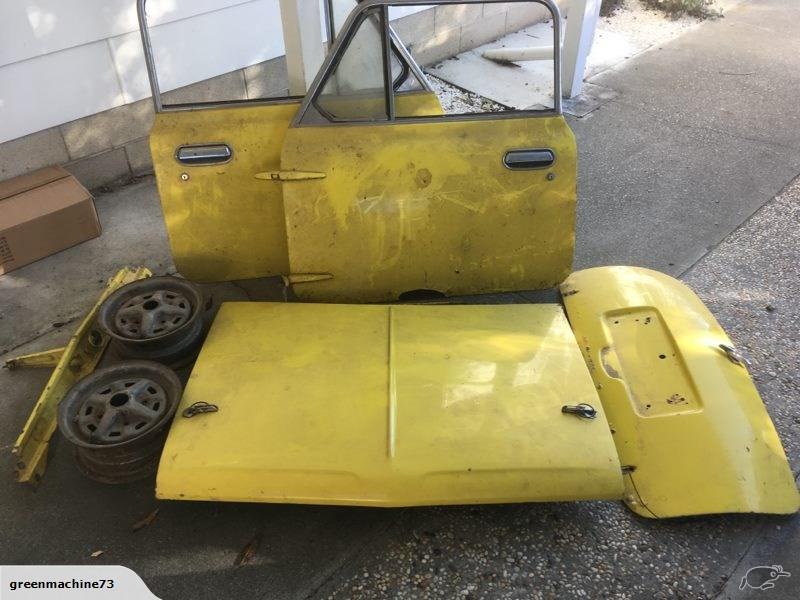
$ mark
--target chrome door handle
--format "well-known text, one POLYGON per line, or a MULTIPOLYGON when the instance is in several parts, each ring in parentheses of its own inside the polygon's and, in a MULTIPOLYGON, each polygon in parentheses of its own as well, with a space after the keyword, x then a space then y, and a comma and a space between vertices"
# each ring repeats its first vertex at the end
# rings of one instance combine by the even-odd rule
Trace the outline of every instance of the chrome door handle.
POLYGON ((232 149, 226 144, 209 144, 205 145, 193 145, 181 146, 176 150, 175 157, 177 161, 183 164, 191 166, 196 166, 225 163, 231 160, 233 153, 232 149))
POLYGON ((503 159, 503 163, 506 168, 517 170, 538 169, 546 168, 552 166, 555 160, 555 153, 550 149, 542 148, 544 149, 519 149, 507 151, 503 159))

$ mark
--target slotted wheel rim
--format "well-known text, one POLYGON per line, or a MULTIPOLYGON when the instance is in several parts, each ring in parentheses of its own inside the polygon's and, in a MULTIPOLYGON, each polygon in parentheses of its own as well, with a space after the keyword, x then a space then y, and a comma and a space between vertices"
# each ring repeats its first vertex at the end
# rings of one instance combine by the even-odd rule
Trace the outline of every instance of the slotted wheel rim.
POLYGON ((159 290, 138 295, 126 301, 117 312, 115 316, 115 326, 120 335, 133 339, 151 339, 165 335, 181 327, 188 321, 192 314, 193 306, 184 294, 173 290, 159 290))
POLYGON ((143 377, 131 377, 107 384, 98 385, 81 405, 75 417, 79 431, 87 442, 104 444, 125 442, 140 436, 158 422, 169 407, 167 393, 161 385, 151 379, 143 377))

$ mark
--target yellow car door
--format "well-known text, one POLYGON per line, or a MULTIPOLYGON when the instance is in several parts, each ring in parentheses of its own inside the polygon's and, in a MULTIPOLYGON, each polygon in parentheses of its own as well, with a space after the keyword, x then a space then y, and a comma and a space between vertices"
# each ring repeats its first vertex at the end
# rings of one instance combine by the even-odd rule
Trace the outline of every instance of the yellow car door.
POLYGON ((179 272, 189 279, 200 281, 224 281, 282 275, 288 272, 288 256, 282 192, 279 187, 255 178, 256 173, 278 170, 284 135, 300 104, 296 98, 259 103, 241 103, 196 110, 164 110, 157 114, 150 138, 151 149, 162 207, 174 261, 179 272))
MULTIPOLYGON (((574 138, 559 109, 558 44, 555 45, 554 106, 549 109, 472 114, 443 114, 430 106, 429 95, 397 88, 391 55, 390 0, 369 0, 360 4, 350 17, 285 136, 281 159, 289 268, 299 283, 294 289, 301 299, 338 302, 391 301, 416 290, 432 290, 448 295, 545 288, 558 284, 570 273, 573 255, 576 188, 576 148, 574 138)), ((553 34, 559 36, 557 18, 553 34)))
MULTIPOLYGON (((169 105, 162 102, 147 30, 143 28, 149 73, 156 110, 155 122, 150 134, 151 153, 174 262, 181 275, 196 281, 228 281, 290 274, 280 170, 280 158, 286 132, 300 105, 303 97, 291 97, 169 105)), ((417 84, 424 77, 392 31, 392 67, 395 74, 393 86, 404 95, 399 104, 410 111, 442 112, 434 94, 417 84)), ((344 97, 339 109, 356 113, 362 101, 344 97)))

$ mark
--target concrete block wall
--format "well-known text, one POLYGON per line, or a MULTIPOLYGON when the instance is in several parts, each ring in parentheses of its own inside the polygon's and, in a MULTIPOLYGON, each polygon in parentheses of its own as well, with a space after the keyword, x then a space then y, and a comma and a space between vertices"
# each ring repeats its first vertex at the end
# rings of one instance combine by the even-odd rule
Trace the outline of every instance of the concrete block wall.
MULTIPOLYGON (((153 171, 149 148, 148 135, 154 116, 152 101, 148 98, 120 106, 0 144, 0 181, 50 164, 61 164, 71 172, 89 189, 95 189, 153 171)), ((427 66, 548 18, 550 13, 541 5, 500 4, 440 6, 400 17, 392 22, 398 34, 421 65, 427 66)), ((275 58, 166 92, 163 99, 167 103, 254 99, 287 96, 288 86, 285 56, 275 58)))
MULTIPOLYGON (((52 164, 61 164, 90 190, 152 172, 148 135, 154 119, 153 100, 147 98, 0 144, 0 181, 52 164)), ((163 94, 164 103, 169 104, 222 100, 238 100, 288 96, 288 87, 285 56, 276 58, 170 91, 163 94)))
POLYGON ((543 5, 530 3, 498 3, 477 5, 448 5, 440 6, 403 17, 392 23, 394 28, 418 63, 424 67, 437 63, 445 59, 502 37, 507 34, 544 20, 550 17, 549 11, 543 5))

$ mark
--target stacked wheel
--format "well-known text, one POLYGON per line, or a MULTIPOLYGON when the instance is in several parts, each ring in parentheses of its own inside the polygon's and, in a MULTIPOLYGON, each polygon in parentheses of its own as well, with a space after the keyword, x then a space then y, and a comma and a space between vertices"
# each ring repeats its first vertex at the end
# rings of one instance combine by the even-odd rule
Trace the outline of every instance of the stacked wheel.
POLYGON ((90 478, 103 483, 127 483, 148 477, 156 471, 165 439, 182 395, 181 382, 174 370, 188 366, 196 357, 205 336, 205 307, 201 291, 192 283, 176 277, 155 277, 130 283, 113 292, 98 308, 97 326, 112 339, 111 354, 121 362, 98 370, 76 383, 59 404, 58 427, 62 434, 73 447, 79 469, 90 478))
POLYGON ((145 361, 128 361, 123 363, 100 369, 81 380, 71 388, 59 405, 58 426, 62 434, 73 446, 79 469, 90 478, 105 483, 129 483, 152 475, 156 470, 165 438, 181 397, 182 387, 177 375, 170 369, 157 363, 145 361))
POLYGON ((115 351, 121 359, 139 359, 155 361, 177 369, 187 365, 195 358, 202 343, 205 331, 203 295, 196 285, 183 279, 165 276, 139 280, 122 287, 110 295, 102 304, 98 313, 98 326, 112 338, 115 351))

